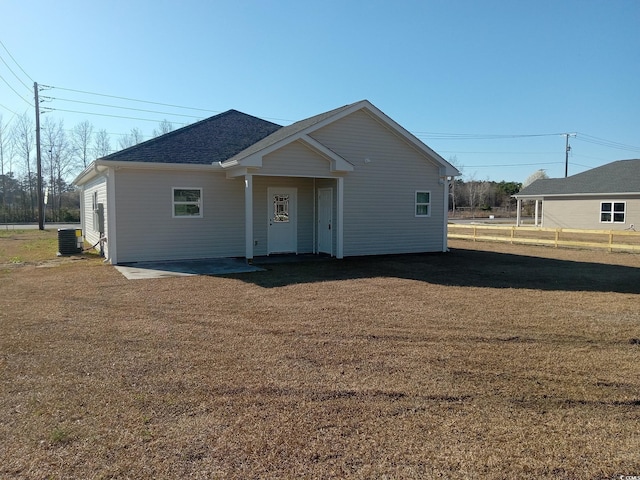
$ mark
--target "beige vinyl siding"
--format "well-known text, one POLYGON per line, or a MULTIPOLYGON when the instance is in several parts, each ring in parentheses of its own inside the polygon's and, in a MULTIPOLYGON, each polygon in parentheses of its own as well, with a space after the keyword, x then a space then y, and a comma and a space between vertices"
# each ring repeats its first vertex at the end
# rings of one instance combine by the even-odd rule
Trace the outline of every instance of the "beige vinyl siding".
POLYGON ((629 228, 632 223, 637 230, 640 225, 640 194, 629 198, 613 197, 589 197, 568 199, 564 198, 547 198, 542 202, 543 214, 543 227, 552 228, 601 229, 606 230, 624 230, 629 228), (600 206, 603 201, 626 202, 625 223, 616 223, 600 222, 600 206))
POLYGON ((355 170, 344 177, 344 256, 439 251, 443 250, 443 239, 444 217, 447 206, 443 205, 444 185, 439 184, 439 166, 404 140, 361 110, 312 133, 313 137, 354 165, 355 170), (415 194, 417 190, 431 192, 431 217, 415 217, 415 194))
POLYGON ((310 178, 280 177, 271 177, 253 176, 253 185, 254 221, 253 225, 254 239, 254 256, 267 255, 269 210, 269 201, 267 191, 269 187, 297 187, 297 246, 299 254, 313 252, 314 238, 314 192, 313 188, 314 180, 310 178))
POLYGON ((222 173, 136 170, 123 169, 117 171, 116 187, 118 247, 118 263, 133 261, 187 259, 244 256, 244 183, 242 179, 230 180, 222 173), (202 218, 172 217, 173 201, 172 187, 202 188, 202 218))
MULTIPOLYGON (((99 241, 100 237, 97 227, 94 223, 93 201, 95 192, 97 194, 98 202, 103 204, 104 208, 104 219, 105 235, 108 239, 108 223, 107 188, 107 180, 106 176, 98 176, 86 184, 83 189, 83 217, 81 222, 83 230, 83 235, 85 239, 89 244, 94 245, 99 241)), ((108 253, 108 245, 105 243, 105 252, 108 253)))
POLYGON ((325 177, 330 175, 330 162, 300 142, 294 142, 270 154, 264 156, 263 161, 263 166, 260 171, 260 175, 302 176, 307 177, 325 177))

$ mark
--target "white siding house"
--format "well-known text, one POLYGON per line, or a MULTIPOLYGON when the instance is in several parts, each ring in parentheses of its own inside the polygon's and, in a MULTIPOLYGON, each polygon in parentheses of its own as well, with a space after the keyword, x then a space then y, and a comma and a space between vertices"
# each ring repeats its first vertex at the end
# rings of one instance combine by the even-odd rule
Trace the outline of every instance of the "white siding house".
POLYGON ((282 253, 306 254, 323 253, 340 258, 345 256, 447 251, 446 230, 449 183, 460 172, 423 143, 365 100, 282 127, 235 111, 230 111, 94 161, 74 182, 82 188, 82 227, 88 242, 100 239, 94 224, 96 197, 104 206, 105 255, 113 263, 127 263, 136 261, 225 257, 252 257, 282 253))

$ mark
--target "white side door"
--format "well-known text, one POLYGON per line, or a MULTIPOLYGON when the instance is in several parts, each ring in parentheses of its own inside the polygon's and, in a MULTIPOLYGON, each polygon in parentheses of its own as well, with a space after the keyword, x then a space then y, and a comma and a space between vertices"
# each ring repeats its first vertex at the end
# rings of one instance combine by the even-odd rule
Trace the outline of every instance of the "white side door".
POLYGON ((318 207, 317 244, 318 253, 326 253, 332 256, 333 222, 333 188, 320 188, 318 191, 318 196, 317 203, 318 207))
POLYGON ((268 254, 277 253, 297 253, 297 189, 288 187, 279 188, 273 187, 268 187, 268 210, 269 214, 268 223, 268 254))

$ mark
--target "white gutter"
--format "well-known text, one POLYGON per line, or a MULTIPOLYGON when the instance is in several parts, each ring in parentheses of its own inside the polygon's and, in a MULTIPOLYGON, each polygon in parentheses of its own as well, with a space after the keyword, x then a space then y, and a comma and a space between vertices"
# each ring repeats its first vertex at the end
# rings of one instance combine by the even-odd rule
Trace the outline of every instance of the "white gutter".
POLYGON ((75 178, 72 183, 76 185, 82 185, 97 175, 104 172, 109 168, 120 169, 159 170, 204 171, 202 172, 215 171, 219 171, 223 168, 218 164, 194 164, 172 163, 138 162, 105 160, 96 160, 75 178))

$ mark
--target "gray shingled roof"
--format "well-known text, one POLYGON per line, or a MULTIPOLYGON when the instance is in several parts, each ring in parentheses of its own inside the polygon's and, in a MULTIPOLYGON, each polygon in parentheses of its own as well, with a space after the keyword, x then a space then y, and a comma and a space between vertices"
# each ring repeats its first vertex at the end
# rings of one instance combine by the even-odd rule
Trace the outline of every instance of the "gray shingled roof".
POLYGON ((514 197, 529 196, 590 194, 640 193, 640 158, 631 160, 619 160, 566 178, 538 179, 517 193, 514 197))
POLYGON ((204 164, 210 164, 226 160, 278 130, 283 128, 279 125, 251 116, 235 110, 230 110, 225 112, 114 153, 102 158, 104 160, 165 163, 204 164))

